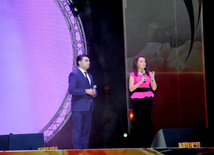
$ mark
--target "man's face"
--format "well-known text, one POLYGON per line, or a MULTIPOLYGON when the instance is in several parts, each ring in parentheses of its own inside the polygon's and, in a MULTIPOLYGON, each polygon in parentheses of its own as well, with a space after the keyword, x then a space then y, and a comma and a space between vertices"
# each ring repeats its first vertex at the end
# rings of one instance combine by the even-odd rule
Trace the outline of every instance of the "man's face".
POLYGON ((79 63, 79 67, 84 70, 87 70, 90 66, 90 59, 87 57, 83 57, 81 62, 80 60, 79 63))

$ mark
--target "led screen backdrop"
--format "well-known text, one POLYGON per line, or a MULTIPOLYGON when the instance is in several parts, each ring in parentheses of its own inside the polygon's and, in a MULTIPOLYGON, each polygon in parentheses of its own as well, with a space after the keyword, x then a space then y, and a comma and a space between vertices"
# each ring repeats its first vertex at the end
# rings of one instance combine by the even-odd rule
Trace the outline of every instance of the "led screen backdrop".
MULTIPOLYGON (((124 0, 124 19, 126 59, 126 64, 127 82, 128 80, 128 75, 132 70, 132 65, 134 58, 138 55, 145 55, 148 61, 149 70, 156 72, 156 79, 158 87, 154 100, 154 107, 153 118, 155 131, 156 131, 162 128, 178 128, 201 127, 206 127, 207 116, 206 109, 205 75, 204 64, 203 38, 202 25, 202 19, 201 0, 141 0, 124 0)), ((129 99, 128 107, 131 108, 131 100, 129 99)))
POLYGON ((61 12, 60 11, 54 0, 49 1, 45 0, 1 0, 0 11, 0 84, 0 113, 1 117, 0 124, 0 134, 19 133, 28 133, 39 132, 50 120, 58 109, 62 102, 68 87, 68 76, 72 68, 72 50, 71 41, 66 23, 61 12))

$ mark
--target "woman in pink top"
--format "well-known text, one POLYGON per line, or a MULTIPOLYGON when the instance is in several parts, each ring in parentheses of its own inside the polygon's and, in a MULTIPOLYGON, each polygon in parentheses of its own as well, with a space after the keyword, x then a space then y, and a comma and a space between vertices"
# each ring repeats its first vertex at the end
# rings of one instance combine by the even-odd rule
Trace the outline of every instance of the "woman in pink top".
POLYGON ((136 140, 138 143, 137 147, 150 147, 153 137, 153 125, 152 121, 153 103, 153 99, 154 95, 153 92, 157 90, 157 85, 155 81, 155 73, 153 70, 152 72, 148 70, 148 65, 145 56, 141 55, 139 56, 138 56, 134 59, 132 72, 129 75, 129 88, 130 92, 132 92, 131 98, 133 103, 133 108, 135 116, 135 118, 136 140))

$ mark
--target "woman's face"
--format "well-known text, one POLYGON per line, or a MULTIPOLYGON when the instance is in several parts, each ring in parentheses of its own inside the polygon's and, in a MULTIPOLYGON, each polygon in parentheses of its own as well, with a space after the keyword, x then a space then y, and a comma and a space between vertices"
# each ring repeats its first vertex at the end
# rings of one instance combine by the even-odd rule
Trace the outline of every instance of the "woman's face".
POLYGON ((138 59, 137 66, 138 68, 142 70, 145 69, 146 65, 146 61, 145 58, 141 57, 138 59))

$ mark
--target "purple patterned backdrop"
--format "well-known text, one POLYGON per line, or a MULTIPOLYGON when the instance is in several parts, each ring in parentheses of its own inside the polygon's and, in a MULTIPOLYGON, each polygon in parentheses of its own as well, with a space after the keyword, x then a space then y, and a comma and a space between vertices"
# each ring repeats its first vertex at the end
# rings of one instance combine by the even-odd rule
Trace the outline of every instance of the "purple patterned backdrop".
POLYGON ((59 107, 67 90, 68 75, 72 68, 72 47, 68 29, 65 21, 58 7, 53 0, 49 1, 43 0, 1 0, 0 11, 0 84, 0 112, 1 116, 0 125, 0 134, 19 133, 28 133, 39 132, 49 121, 53 116, 59 107))

